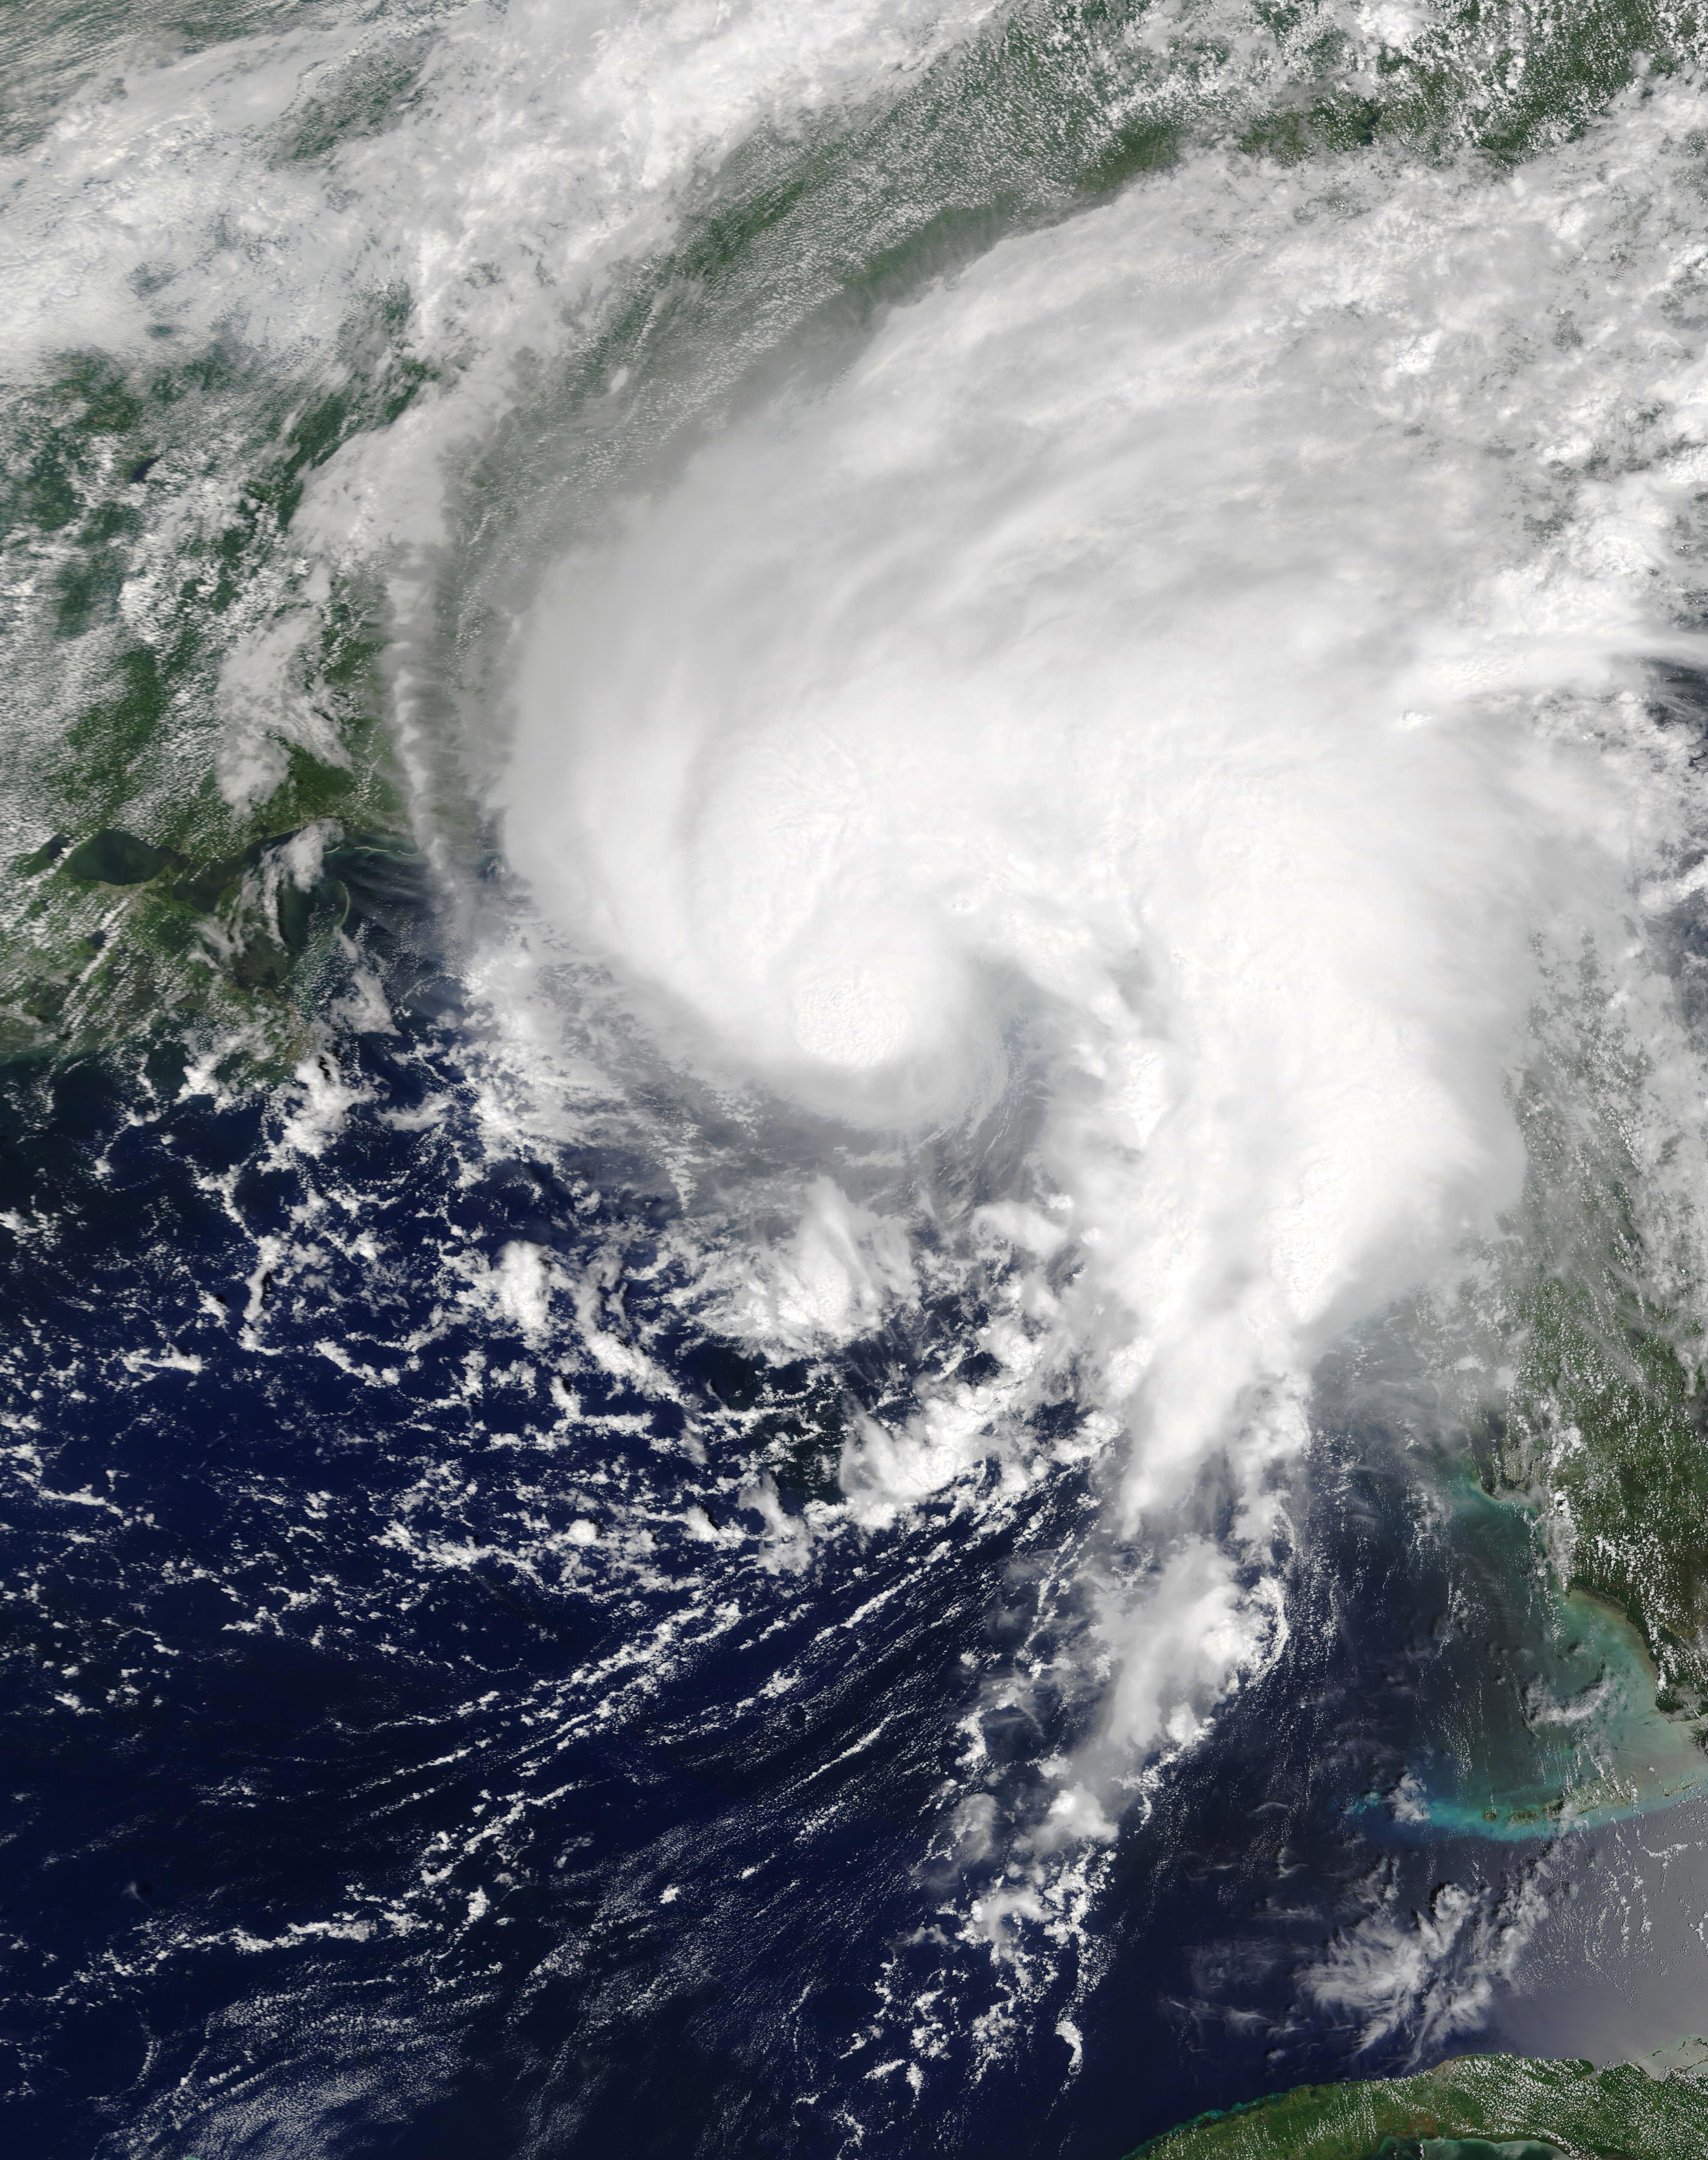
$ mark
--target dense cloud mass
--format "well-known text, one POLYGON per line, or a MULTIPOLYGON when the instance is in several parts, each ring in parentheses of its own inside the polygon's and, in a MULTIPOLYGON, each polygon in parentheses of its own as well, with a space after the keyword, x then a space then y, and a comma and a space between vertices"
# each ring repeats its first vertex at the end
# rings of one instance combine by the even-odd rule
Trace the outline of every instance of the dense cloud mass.
MULTIPOLYGON (((1508 1098, 1546 959, 1590 947, 1628 968, 1633 864, 1670 862, 1699 811, 1682 755, 1640 701, 1647 662, 1695 659, 1700 638, 1681 626, 1704 420, 1700 369, 1668 320, 1694 254, 1607 169, 1649 158, 1664 134, 1648 110, 1513 184, 1405 169, 1278 178, 1207 157, 1159 184, 991 254, 887 319, 833 385, 750 418, 629 513, 609 555, 567 565, 537 607, 506 799, 507 847, 556 921, 619 965, 677 1052, 753 1076, 824 1116, 885 1129, 971 1126, 1005 1088, 1041 1088, 1046 1105, 1028 1189, 1048 1244, 1072 1239, 1084 1261, 1055 1323, 1126 1439, 1119 1505, 1125 1523, 1180 1509, 1212 1460, 1233 1466, 1233 1552, 1258 1550, 1274 1527, 1275 1467, 1304 1445, 1309 1369, 1336 1334, 1461 1260, 1518 1198, 1524 1154, 1508 1098), (1632 414, 1664 360, 1666 402, 1633 436, 1632 414)), ((1225 1577, 1215 1627, 1188 1626, 1181 1672, 1148 1640, 1128 1649, 1113 1719, 1140 1749, 1274 1639, 1268 1606, 1248 1615, 1225 1577)))
POLYGON ((1681 2067, 1708 2018, 1708 103, 1695 2, 1004 0, 34 0, 0 29, 0 554, 7 718, 0 851, 0 1740, 8 1756, 0 2093, 42 2160, 669 2154, 672 2160, 1085 2160, 1270 2092, 1399 2074, 1495 2044, 1681 2067))

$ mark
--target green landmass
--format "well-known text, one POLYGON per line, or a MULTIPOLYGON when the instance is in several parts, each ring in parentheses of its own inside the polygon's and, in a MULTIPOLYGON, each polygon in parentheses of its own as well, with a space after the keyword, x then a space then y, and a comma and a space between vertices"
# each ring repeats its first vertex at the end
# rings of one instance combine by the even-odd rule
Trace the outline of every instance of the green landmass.
POLYGON ((1630 2063, 1598 2071, 1588 2062, 1534 2060, 1508 2056, 1466 2056, 1410 2078, 1302 2087, 1243 2108, 1203 2116, 1142 2145, 1133 2160, 1699 2160, 1708 2149, 1708 2087, 1675 2072, 1659 2078, 1630 2063))
MULTIPOLYGON (((247 347, 236 327, 189 351, 164 306, 141 352, 67 351, 42 373, 0 387, 0 617, 10 709, 0 765, 1 1056, 80 1056, 168 1025, 291 1041, 301 1031, 315 974, 276 920, 278 879, 202 906, 211 869, 322 822, 345 833, 402 833, 410 820, 390 747, 382 657, 391 631, 377 583, 298 556, 292 527, 306 484, 356 434, 388 428, 441 370, 418 346, 408 290, 356 293, 337 351, 282 364, 247 347), (267 784, 235 790, 219 769, 232 731, 227 664, 257 638, 298 635, 267 784), (113 833, 161 859, 158 875, 79 877, 113 833)), ((428 662, 449 699, 487 708, 503 686, 519 530, 535 562, 574 544, 611 497, 710 423, 784 355, 809 371, 869 322, 1011 233, 1067 217, 1207 144, 1266 163, 1378 153, 1511 164, 1578 132, 1628 86, 1691 62, 1702 33, 1695 0, 1531 0, 1434 8, 1395 49, 1358 44, 1337 9, 1311 0, 1260 0, 1237 38, 1223 10, 1160 13, 1116 0, 1049 0, 1003 9, 987 29, 859 110, 755 134, 688 190, 673 242, 630 264, 584 316, 567 316, 560 354, 518 356, 517 406, 452 477, 453 527, 428 662)), ((423 91, 426 28, 320 77, 280 126, 277 158, 314 164, 404 122, 423 91)), ((23 137, 34 140, 66 87, 88 75, 125 13, 94 0, 70 31, 19 41, 8 77, 23 137)), ((437 828, 487 845, 453 724, 413 751, 437 828)), ((195 45, 238 32, 254 11, 222 3, 189 18, 163 0, 159 23, 195 45)), ((135 288, 145 300, 170 274, 139 270, 135 288)))
POLYGON ((1656 1703, 1708 1742, 1708 1396, 1702 1385, 1704 1295, 1688 1199, 1672 1191, 1668 1163, 1645 1155, 1647 1059, 1623 1028, 1612 992, 1587 967, 1567 1007, 1537 1018, 1538 1052, 1514 1098, 1527 1154, 1526 1188, 1495 1299, 1496 1324, 1513 1355, 1505 1402, 1472 1420, 1485 1489, 1531 1507, 1560 1584, 1615 1607, 1637 1626, 1655 1667, 1656 1703))
POLYGON ((360 574, 320 575, 292 549, 292 523, 310 475, 355 434, 389 424, 416 395, 427 372, 402 353, 408 303, 382 294, 352 317, 345 350, 314 386, 269 375, 233 340, 198 354, 126 362, 94 351, 64 355, 46 376, 0 401, 0 561, 12 579, 5 640, 9 724, 0 755, 0 1057, 73 1057, 169 1032, 237 1043, 257 1070, 287 1063, 312 1033, 309 1015, 350 904, 314 858, 353 844, 407 849, 408 815, 389 742, 380 663, 387 631, 379 591, 360 574), (246 645, 283 628, 285 654, 247 730, 252 776, 236 786, 221 767, 232 755, 231 693, 224 674, 246 645))

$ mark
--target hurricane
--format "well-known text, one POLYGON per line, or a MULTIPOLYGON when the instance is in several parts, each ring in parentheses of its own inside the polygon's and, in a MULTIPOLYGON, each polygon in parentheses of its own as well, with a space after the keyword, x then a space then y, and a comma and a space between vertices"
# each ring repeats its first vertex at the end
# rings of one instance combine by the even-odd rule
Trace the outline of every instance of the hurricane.
POLYGON ((104 2159, 674 2156, 1690 2155, 1708 2138, 1708 85, 1693 8, 812 0, 299 0, 123 10, 30 0, 0 32, 7 701, 0 883, 0 1135, 7 1894, 0 2082, 29 2150, 104 2159))

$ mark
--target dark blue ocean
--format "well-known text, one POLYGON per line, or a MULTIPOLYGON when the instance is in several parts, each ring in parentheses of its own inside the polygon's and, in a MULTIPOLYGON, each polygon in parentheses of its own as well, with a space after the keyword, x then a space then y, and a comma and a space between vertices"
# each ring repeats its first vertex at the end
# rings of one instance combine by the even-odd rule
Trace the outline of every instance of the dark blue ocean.
MULTIPOLYGON (((1578 1533, 1675 1559, 1612 1472, 1697 1504, 1708 1269, 1708 767, 1701 758, 1708 508, 1708 105, 1696 0, 1602 8, 1330 0, 16 0, 0 48, 0 2155, 36 2160, 1118 2160, 1181 2121, 1306 2082, 1406 2072, 1480 2047, 1622 2060, 1708 2031, 1708 1758, 1627 1615, 1566 1591, 1578 1533)), ((1701 1551, 1688 1538, 1645 1619, 1700 1679, 1701 1551)))
MULTIPOLYGON (((168 1102, 95 1062, 8 1075, 3 1159, 5 2071, 13 2149, 39 2155, 742 2155, 893 2154, 1118 2156, 1184 2116, 1295 2083, 1410 2065, 1420 2044, 1416 2003, 1373 2043, 1365 2009, 1311 2006, 1300 1981, 1374 1912, 1415 1937, 1443 1884, 1466 1886, 1474 1924, 1441 1950, 1432 1986, 1471 2003, 1440 2043, 1486 2038, 1475 1970, 1547 1851, 1541 1843, 1419 1841, 1368 1802, 1392 1789, 1482 1672, 1492 1699, 1518 1688, 1524 1650, 1498 1554, 1418 1537, 1415 1469, 1381 1429, 1324 1430, 1294 1572, 1290 1647, 1126 1824, 1096 1913, 1016 2013, 989 1947, 956 1940, 967 1883, 928 1849, 960 1726, 1020 1644, 1036 1657, 1051 1564, 1085 1536, 1085 1476, 1062 1471, 999 1512, 945 1500, 889 1534, 831 1544, 801 1572, 763 1572, 728 1476, 658 1447, 657 1408, 614 1383, 566 1421, 545 1398, 544 1358, 488 1311, 447 1301, 447 1256, 489 1260, 524 1239, 569 1266, 616 1254, 624 1328, 668 1321, 667 1279, 648 1272, 673 1204, 646 1161, 535 1147, 505 1158, 477 1141, 458 1028, 418 1015, 400 1032, 350 1040, 341 1079, 358 1099, 317 1156, 280 1145, 299 1090, 168 1102), (542 1564, 552 1534, 589 1520, 599 1534, 572 1585, 542 1564), (934 1993, 943 2011, 921 2071, 884 2067, 934 1993), (645 1567, 601 1565, 616 1525, 662 1526, 645 1567), (662 1533, 695 1505, 727 1545, 662 1533), (1008 2029, 981 2062, 978 2020, 996 2008, 1008 2029)), ((751 1406, 808 1426, 827 1407, 681 1328, 668 1362, 683 1405, 751 1406)), ((1038 1759, 1083 1736, 1085 1702, 1046 1698, 1040 1713, 984 1718, 998 1804, 1023 1807, 1038 1759)), ((895 1339, 844 1376, 850 1395, 881 1392, 895 1339)), ((817 1473, 807 1456, 781 1503, 798 1511, 817 1473)))

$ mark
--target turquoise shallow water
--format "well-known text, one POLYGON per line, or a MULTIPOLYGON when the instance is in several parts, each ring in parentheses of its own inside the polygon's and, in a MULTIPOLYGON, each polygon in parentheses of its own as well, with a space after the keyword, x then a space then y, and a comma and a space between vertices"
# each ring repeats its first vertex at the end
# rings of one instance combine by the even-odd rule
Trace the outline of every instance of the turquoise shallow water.
POLYGON ((1691 8, 853 4, 801 8, 398 4, 17 10, 0 34, 6 722, 0 781, 0 1329, 16 1880, 0 2040, 21 2135, 44 2154, 161 2155, 1098 2152, 1296 2078, 1404 2068, 1522 2021, 1592 1939, 1568 2022, 1591 2053, 1672 2042, 1694 2018, 1700 1845, 1702 1170, 1704 117, 1691 8), (1661 1869, 1665 1954, 1632 1921, 1661 1869))
POLYGON ((1630 1818, 1645 1817, 1701 1794, 1708 1771, 1697 1720, 1656 1708, 1659 1676, 1638 1628, 1620 1611, 1581 1591, 1561 1593, 1542 1561, 1531 1523, 1509 1503, 1490 1500, 1467 1474, 1455 1494, 1461 1537, 1495 1611, 1481 1616, 1490 1633, 1472 1626, 1453 1643, 1453 1623, 1443 1625, 1449 1673, 1430 1724, 1437 1746, 1392 1792, 1364 1803, 1373 1815, 1391 1820, 1397 1834, 1534 1842, 1630 1818))

